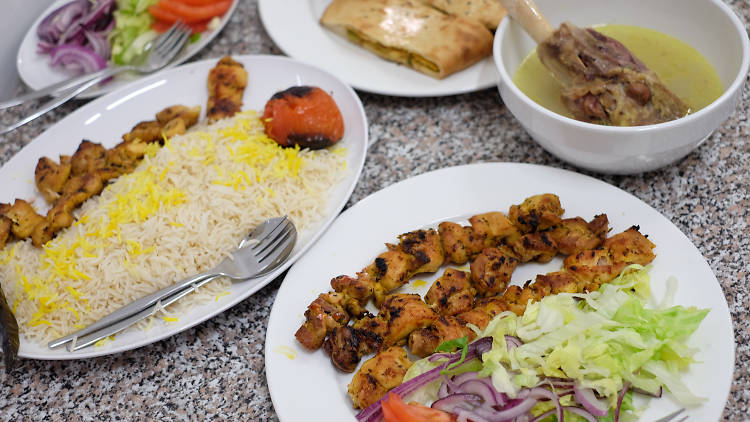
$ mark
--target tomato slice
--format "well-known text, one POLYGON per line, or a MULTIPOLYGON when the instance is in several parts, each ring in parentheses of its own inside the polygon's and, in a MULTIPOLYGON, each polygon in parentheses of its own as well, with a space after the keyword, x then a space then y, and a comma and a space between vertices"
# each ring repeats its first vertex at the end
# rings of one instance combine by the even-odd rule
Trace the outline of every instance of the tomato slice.
MULTIPOLYGON (((157 19, 152 24, 152 29, 158 33, 162 33, 166 31, 173 26, 173 24, 175 23, 157 19)), ((210 21, 205 21, 188 24, 191 29, 191 34, 200 33, 205 31, 210 21)))
MULTIPOLYGON (((168 12, 170 15, 175 16, 187 23, 196 23, 202 21, 208 20, 216 16, 220 16, 227 12, 231 6, 233 0, 219 0, 203 5, 196 6, 184 3, 179 0, 159 0, 155 8, 160 12, 168 12)), ((157 19, 168 20, 155 15, 150 6, 149 10, 157 19)))
POLYGON ((414 403, 407 404, 396 393, 389 393, 387 399, 381 403, 384 417, 386 422, 456 422, 456 417, 443 411, 424 406, 420 404, 414 403))

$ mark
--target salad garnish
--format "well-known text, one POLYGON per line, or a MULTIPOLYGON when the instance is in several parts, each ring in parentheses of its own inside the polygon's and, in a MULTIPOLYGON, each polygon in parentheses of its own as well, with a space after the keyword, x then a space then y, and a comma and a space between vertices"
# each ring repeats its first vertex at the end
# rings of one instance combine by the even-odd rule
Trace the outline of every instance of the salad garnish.
MULTIPOLYGON (((693 394, 680 379, 680 375, 694 360, 696 350, 684 344, 708 313, 706 309, 671 305, 675 283, 670 282, 666 298, 655 307, 646 306, 650 295, 649 267, 632 265, 611 282, 592 292, 550 295, 537 302, 529 303, 522 317, 507 311, 498 315, 482 330, 476 329, 479 339, 465 346, 461 339, 443 343, 437 353, 414 363, 407 372, 403 383, 391 391, 401 398, 445 412, 461 420, 510 420, 543 421, 554 415, 558 421, 583 419, 589 421, 635 419, 640 414, 633 404, 634 393, 660 397, 664 387, 684 406, 698 405, 704 400, 693 394), (444 351, 461 348, 451 354, 444 351)), ((382 398, 356 416, 359 421, 377 421, 383 418, 382 404, 390 397, 382 398)))

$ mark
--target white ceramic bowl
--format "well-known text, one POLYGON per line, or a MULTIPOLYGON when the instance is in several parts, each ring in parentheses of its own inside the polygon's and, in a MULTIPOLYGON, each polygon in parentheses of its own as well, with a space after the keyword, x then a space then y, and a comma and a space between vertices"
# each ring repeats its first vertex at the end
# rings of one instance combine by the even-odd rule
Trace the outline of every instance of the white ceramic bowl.
POLYGON ((618 1, 586 0, 536 0, 537 6, 554 27, 567 20, 583 28, 600 24, 626 24, 653 29, 676 37, 699 51, 713 64, 723 84, 724 93, 710 105, 684 118, 660 124, 636 127, 610 127, 581 122, 555 113, 539 105, 522 93, 511 79, 520 63, 535 47, 535 43, 513 19, 504 19, 496 33, 494 44, 494 58, 500 74, 499 91, 505 104, 536 142, 556 156, 579 167, 603 173, 630 174, 652 170, 677 161, 698 146, 734 112, 739 101, 750 61, 750 44, 746 30, 740 20, 730 8, 720 0, 640 0, 618 1))

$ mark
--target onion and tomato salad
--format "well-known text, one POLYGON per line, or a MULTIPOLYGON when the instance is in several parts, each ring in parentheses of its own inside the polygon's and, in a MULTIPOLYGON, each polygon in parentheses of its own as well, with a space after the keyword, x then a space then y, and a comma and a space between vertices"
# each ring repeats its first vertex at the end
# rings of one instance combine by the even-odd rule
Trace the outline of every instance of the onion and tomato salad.
POLYGON ((234 0, 72 0, 52 12, 41 21, 36 30, 39 39, 37 52, 50 55, 52 67, 60 67, 73 74, 89 73, 105 68, 110 64, 125 65, 133 63, 141 54, 148 43, 179 20, 190 26, 193 34, 191 41, 199 39, 201 33, 219 26, 219 18, 229 10, 234 0))
POLYGON ((673 280, 668 281, 668 293, 657 307, 646 307, 646 299, 651 295, 648 268, 634 265, 625 270, 619 277, 596 292, 547 296, 538 302, 529 304, 523 316, 507 312, 496 316, 483 331, 474 326, 478 339, 469 344, 466 337, 443 343, 435 354, 413 363, 402 383, 356 416, 359 422, 483 421, 621 421, 637 419, 639 412, 634 405, 633 394, 659 398, 665 389, 684 406, 699 405, 704 399, 693 395, 680 379, 681 372, 689 367, 697 350, 687 347, 684 343, 707 315, 708 310, 670 305, 677 283, 673 280))

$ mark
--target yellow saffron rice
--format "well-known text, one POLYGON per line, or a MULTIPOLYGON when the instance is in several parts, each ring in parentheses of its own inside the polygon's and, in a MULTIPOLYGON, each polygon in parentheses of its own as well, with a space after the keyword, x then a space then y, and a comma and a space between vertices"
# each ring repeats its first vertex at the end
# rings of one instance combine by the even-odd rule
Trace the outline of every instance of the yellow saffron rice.
MULTIPOLYGON (((133 173, 122 176, 105 188, 101 194, 86 201, 77 213, 78 221, 40 249, 33 247, 29 240, 10 243, 0 253, 0 281, 26 339, 42 343, 76 330, 128 303, 188 276, 211 268, 231 253, 242 238, 254 227, 267 218, 288 215, 300 231, 309 228, 325 216, 327 194, 342 178, 346 169, 345 151, 337 147, 316 151, 282 148, 264 134, 262 125, 256 112, 248 111, 210 125, 197 127, 186 134, 168 139, 163 147, 152 145, 143 161, 133 173)), ((219 279, 173 305, 161 321, 174 322, 181 312, 198 302, 222 300, 230 281, 219 279)))

